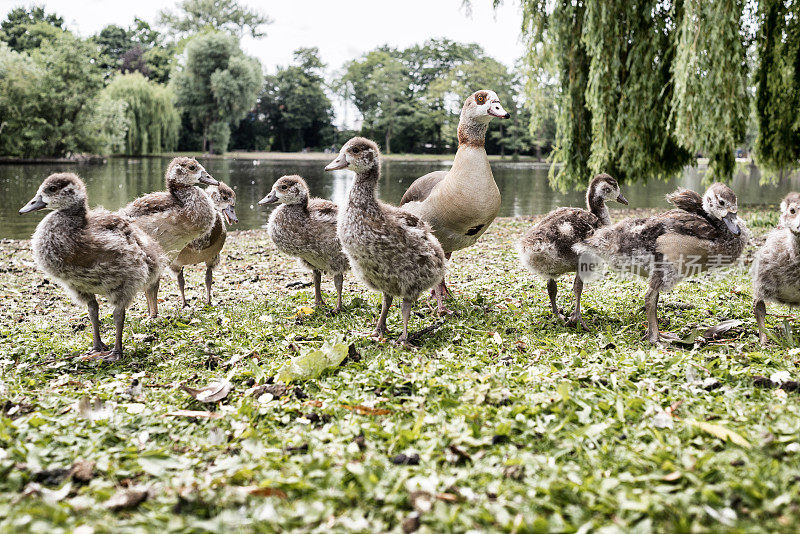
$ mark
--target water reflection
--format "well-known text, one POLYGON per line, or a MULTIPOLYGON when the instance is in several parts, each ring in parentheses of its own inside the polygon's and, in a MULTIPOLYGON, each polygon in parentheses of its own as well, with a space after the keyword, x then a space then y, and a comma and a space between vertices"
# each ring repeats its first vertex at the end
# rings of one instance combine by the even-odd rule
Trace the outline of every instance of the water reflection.
MULTIPOLYGON (((101 205, 112 210, 118 209, 137 196, 152 191, 163 189, 163 174, 169 161, 165 158, 111 158, 106 165, 56 165, 50 164, 0 165, 0 191, 3 201, 0 205, 0 238, 28 238, 45 213, 18 216, 17 210, 30 200, 44 177, 54 172, 68 171, 77 173, 87 182, 91 206, 101 205)), ((231 185, 237 191, 237 211, 240 229, 258 228, 265 224, 272 208, 259 207, 257 202, 267 194, 275 180, 285 174, 299 174, 306 179, 313 195, 340 202, 344 200, 353 175, 348 171, 323 172, 326 160, 261 161, 256 164, 250 159, 199 159, 213 176, 231 185)), ((546 167, 528 163, 497 162, 492 164, 494 175, 502 194, 501 216, 514 216, 544 213, 558 206, 583 204, 584 191, 558 192, 549 187, 546 167)), ((795 173, 772 185, 760 186, 760 173, 756 167, 746 167, 737 172, 733 185, 742 206, 750 204, 776 203, 789 191, 800 190, 800 173, 795 173)), ((410 183, 418 177, 434 170, 448 169, 452 161, 385 161, 379 191, 381 198, 392 203, 397 203, 410 183)), ((703 170, 688 167, 683 174, 669 181, 622 186, 631 208, 665 207, 664 195, 679 186, 701 191, 703 170)))

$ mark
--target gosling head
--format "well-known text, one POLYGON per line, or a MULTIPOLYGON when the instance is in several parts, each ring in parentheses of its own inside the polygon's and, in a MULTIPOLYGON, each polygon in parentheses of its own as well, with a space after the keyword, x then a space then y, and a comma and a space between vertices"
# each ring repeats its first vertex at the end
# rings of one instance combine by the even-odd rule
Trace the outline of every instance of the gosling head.
POLYGON ((261 205, 280 203, 292 205, 295 204, 306 204, 309 196, 309 190, 307 185, 303 178, 297 175, 283 176, 276 181, 268 195, 258 202, 261 205))
POLYGON ((360 174, 368 172, 380 164, 380 151, 376 143, 368 139, 361 137, 354 137, 347 142, 341 149, 337 158, 325 167, 326 172, 341 169, 348 169, 360 174))
POLYGON ((62 210, 79 206, 85 206, 87 202, 86 188, 82 180, 76 175, 72 173, 57 173, 47 177, 40 186, 36 195, 18 212, 22 214, 43 209, 62 210))
POLYGON ((708 188, 703 197, 703 207, 704 211, 714 218, 721 220, 724 222, 729 231, 735 235, 739 235, 741 230, 737 221, 737 214, 738 208, 736 195, 727 185, 720 183, 715 183, 708 188))
POLYGON ((208 185, 217 185, 220 183, 209 175, 203 166, 193 158, 185 157, 177 157, 172 160, 168 167, 166 174, 166 181, 168 188, 173 187, 187 187, 196 185, 200 183, 208 185))
POLYGON ((629 205, 627 199, 622 195, 620 187, 616 179, 605 173, 602 173, 595 176, 590 183, 587 194, 590 199, 605 201, 613 200, 625 205, 629 205))
POLYGON ((509 119, 510 115, 502 106, 496 92, 489 90, 480 90, 467 97, 462 108, 461 114, 462 118, 487 125, 493 118, 509 119))
POLYGON ((218 186, 208 186, 205 191, 209 196, 214 204, 216 209, 222 214, 225 220, 228 225, 239 222, 235 212, 235 203, 236 195, 233 189, 220 181, 218 186))
POLYGON ((781 211, 780 224, 789 229, 794 235, 800 235, 800 193, 792 192, 787 195, 781 203, 780 207, 781 211))

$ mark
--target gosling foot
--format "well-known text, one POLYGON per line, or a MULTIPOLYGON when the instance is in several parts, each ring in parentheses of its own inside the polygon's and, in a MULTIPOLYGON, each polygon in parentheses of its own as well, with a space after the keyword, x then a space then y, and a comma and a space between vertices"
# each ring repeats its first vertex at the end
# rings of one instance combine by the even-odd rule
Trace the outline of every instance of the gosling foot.
POLYGON ((118 362, 122 357, 122 351, 112 350, 94 351, 94 350, 79 358, 81 362, 82 361, 95 361, 97 360, 108 363, 118 362))

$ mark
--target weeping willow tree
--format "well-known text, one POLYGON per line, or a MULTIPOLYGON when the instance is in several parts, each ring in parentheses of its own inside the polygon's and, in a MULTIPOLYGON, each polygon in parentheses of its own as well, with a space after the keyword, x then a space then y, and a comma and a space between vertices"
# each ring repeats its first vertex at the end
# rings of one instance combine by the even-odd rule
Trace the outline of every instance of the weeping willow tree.
POLYGON ((175 98, 174 93, 167 87, 147 80, 141 73, 118 74, 104 90, 109 97, 126 103, 126 113, 129 125, 125 141, 125 154, 140 155, 158 153, 174 149, 177 142, 180 118, 174 104, 175 98))
POLYGON ((761 25, 757 42, 760 53, 759 62, 755 77, 756 89, 756 104, 755 108, 758 131, 755 144, 756 158, 759 164, 772 172, 800 165, 800 3, 796 0, 761 0, 759 10, 761 25))
POLYGON ((520 0, 523 10, 523 34, 526 38, 528 71, 536 74, 535 83, 529 84, 529 101, 536 103, 543 86, 542 64, 551 64, 557 112, 557 129, 550 174, 552 183, 561 188, 585 184, 591 172, 608 172, 625 181, 667 177, 677 172, 699 151, 710 157, 713 175, 729 179, 734 165, 733 150, 743 137, 747 109, 745 47, 740 31, 743 6, 740 0, 632 0, 520 0))
POLYGON ((742 0, 687 0, 679 31, 673 77, 675 85, 673 108, 675 116, 675 134, 682 145, 709 158, 710 177, 726 180, 731 179, 735 164, 734 149, 744 136, 748 111, 746 49, 741 31, 744 6, 742 0))

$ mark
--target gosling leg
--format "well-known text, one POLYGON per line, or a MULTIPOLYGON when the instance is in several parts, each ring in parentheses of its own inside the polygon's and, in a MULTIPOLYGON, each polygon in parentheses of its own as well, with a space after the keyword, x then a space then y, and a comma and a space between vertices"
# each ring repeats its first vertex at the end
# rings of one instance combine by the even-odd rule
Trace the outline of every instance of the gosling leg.
POLYGON ((571 315, 566 323, 569 326, 579 327, 587 331, 589 330, 585 322, 583 321, 581 313, 581 296, 583 287, 583 283, 580 276, 576 275, 575 277, 573 289, 575 297, 575 307, 571 315))
POLYGON ((213 273, 213 268, 209 265, 207 265, 205 277, 205 282, 207 297, 206 299, 207 305, 211 306, 212 302, 212 295, 213 273))
POLYGON ((557 319, 561 322, 564 320, 562 315, 557 306, 556 300, 557 292, 557 282, 553 279, 548 279, 547 283, 547 287, 548 295, 550 300, 551 308, 552 312, 557 319))
MULTIPOLYGON (((181 300, 181 304, 183 308, 187 307, 188 305, 185 298, 185 285, 184 270, 182 266, 179 272, 178 271, 177 279, 180 295, 181 300)), ((149 306, 149 299, 148 304, 149 306)))
POLYGON ((753 311, 755 316, 759 331, 759 341, 762 346, 767 344, 767 339, 765 327, 766 306, 764 300, 757 300, 754 305, 753 311))
POLYGON ((384 293, 383 298, 382 308, 380 314, 375 330, 372 335, 372 337, 385 337, 387 333, 386 319, 387 319, 388 312, 393 300, 393 297, 389 295, 384 293))
POLYGON ((321 272, 318 270, 313 270, 312 272, 313 276, 314 288, 315 306, 324 306, 324 301, 321 292, 321 272))
POLYGON ((145 294, 147 299, 149 314, 149 318, 156 318, 158 315, 158 303, 157 296, 159 288, 160 282, 159 280, 156 280, 153 285, 145 290, 145 294))
POLYGON ((656 344, 659 340, 659 331, 657 319, 657 306, 659 298, 659 291, 663 285, 660 277, 653 277, 651 279, 645 297, 645 306, 648 324, 647 337, 648 341, 652 344, 656 344))
POLYGON ((102 352, 108 350, 108 347, 101 341, 99 314, 99 306, 95 296, 94 295, 90 295, 87 301, 87 305, 90 321, 92 326, 93 342, 91 353, 102 352))
POLYGON ((332 313, 338 313, 342 308, 342 299, 343 277, 343 273, 336 273, 333 278, 337 294, 337 302, 336 306, 332 311, 332 313))
POLYGON ((403 322, 403 331, 401 335, 398 339, 398 342, 402 344, 407 344, 408 336, 408 324, 413 303, 413 301, 408 299, 404 299, 401 305, 401 311, 403 322))

